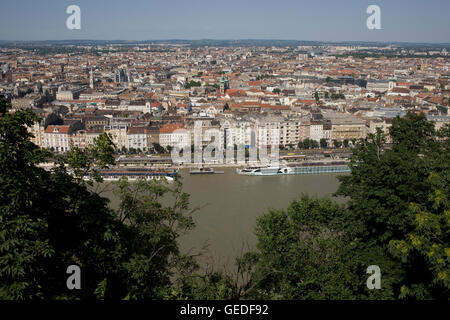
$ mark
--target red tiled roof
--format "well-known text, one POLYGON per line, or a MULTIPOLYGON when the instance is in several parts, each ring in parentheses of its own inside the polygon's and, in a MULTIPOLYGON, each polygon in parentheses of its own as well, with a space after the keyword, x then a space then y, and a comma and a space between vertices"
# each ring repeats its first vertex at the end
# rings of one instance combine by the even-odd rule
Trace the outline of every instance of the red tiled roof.
POLYGON ((165 124, 160 128, 159 132, 162 133, 173 133, 175 130, 180 129, 183 127, 182 123, 174 123, 170 124, 165 124))
POLYGON ((316 102, 316 100, 310 100, 298 99, 297 102, 303 104, 310 105, 308 106, 315 104, 316 102))
POLYGON ((147 128, 145 127, 128 127, 127 134, 143 134, 147 133, 147 128))
POLYGON ((50 125, 45 129, 45 133, 53 133, 62 134, 66 134, 69 132, 70 126, 66 125, 50 125), (54 130, 57 129, 57 131, 54 130))
POLYGON ((225 93, 231 97, 232 96, 246 96, 246 94, 244 90, 236 89, 228 89, 225 93))
POLYGON ((289 110, 291 109, 290 106, 286 105, 275 105, 265 104, 261 104, 261 108, 265 109, 278 110, 289 110))
POLYGON ((391 92, 398 93, 409 93, 410 91, 409 89, 401 87, 393 87, 391 90, 391 92))

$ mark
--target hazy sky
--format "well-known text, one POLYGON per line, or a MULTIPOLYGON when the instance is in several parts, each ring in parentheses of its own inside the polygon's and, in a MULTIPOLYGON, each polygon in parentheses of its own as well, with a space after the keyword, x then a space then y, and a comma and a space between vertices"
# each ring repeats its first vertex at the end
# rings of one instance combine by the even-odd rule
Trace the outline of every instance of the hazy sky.
POLYGON ((340 41, 450 42, 450 0, 270 0, 159 0, 0 0, 0 40, 53 40, 76 39, 120 40, 187 39, 278 39, 340 41), (72 3, 81 7, 81 30, 67 30, 66 25, 66 7, 72 3), (368 30, 366 26, 367 15, 366 9, 371 3, 381 7, 381 30, 368 30))

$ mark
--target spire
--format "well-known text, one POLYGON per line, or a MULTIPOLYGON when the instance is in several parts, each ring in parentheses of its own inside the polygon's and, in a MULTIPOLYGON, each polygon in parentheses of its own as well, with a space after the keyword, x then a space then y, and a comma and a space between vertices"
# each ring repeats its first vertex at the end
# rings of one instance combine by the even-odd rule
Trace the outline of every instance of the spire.
POLYGON ((89 80, 89 85, 91 89, 94 89, 94 77, 92 68, 91 67, 89 74, 90 75, 89 80))

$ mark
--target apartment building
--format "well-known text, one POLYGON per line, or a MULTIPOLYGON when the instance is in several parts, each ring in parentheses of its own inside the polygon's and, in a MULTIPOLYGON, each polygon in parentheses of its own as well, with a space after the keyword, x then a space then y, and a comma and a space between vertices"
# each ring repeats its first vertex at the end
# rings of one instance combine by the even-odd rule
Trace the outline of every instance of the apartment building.
POLYGON ((68 151, 71 149, 72 145, 70 136, 72 131, 69 125, 51 125, 46 128, 44 132, 45 140, 45 144, 46 148, 53 150, 58 153, 63 153, 68 151))
POLYGON ((340 141, 364 138, 366 137, 366 126, 365 121, 355 116, 348 114, 342 114, 334 113, 332 114, 325 114, 324 117, 328 119, 331 123, 331 140, 336 140, 340 141))
POLYGON ((104 132, 108 133, 110 136, 112 141, 117 149, 119 149, 126 148, 127 144, 127 134, 128 128, 127 124, 112 124, 110 125, 104 126, 104 132))
POLYGON ((183 127, 182 123, 172 123, 170 124, 164 124, 159 130, 159 144, 164 147, 173 146, 178 143, 178 144, 183 146, 188 145, 192 143, 190 138, 192 134, 188 130, 180 131, 183 127))
POLYGON ((311 121, 310 124, 310 139, 314 140, 318 142, 323 138, 324 138, 323 122, 319 121, 311 121))
POLYGON ((148 147, 147 138, 147 128, 145 127, 129 127, 127 131, 127 135, 126 146, 127 149, 134 149, 139 150, 146 151, 148 147))

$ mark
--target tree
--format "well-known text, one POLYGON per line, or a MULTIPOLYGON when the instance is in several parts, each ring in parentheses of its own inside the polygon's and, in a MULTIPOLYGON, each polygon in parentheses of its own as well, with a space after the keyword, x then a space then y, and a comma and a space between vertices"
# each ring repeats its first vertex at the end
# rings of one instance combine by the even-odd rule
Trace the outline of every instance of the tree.
MULTIPOLYGON (((266 214, 258 219, 255 231, 257 238, 256 250, 248 253, 243 257, 251 273, 250 281, 244 285, 242 292, 245 298, 268 299, 349 299, 392 298, 393 294, 388 274, 384 290, 376 292, 367 290, 365 269, 367 265, 369 256, 375 254, 374 250, 365 251, 354 235, 354 219, 350 211, 328 199, 310 198, 304 195, 300 199, 292 202, 287 209, 279 210, 271 210, 266 214)), ((377 261, 385 267, 383 261, 377 261)))
POLYGON ((348 203, 344 208, 327 199, 312 199, 304 196, 286 209, 272 210, 257 220, 256 234, 257 238, 256 250, 249 252, 244 259, 251 273, 250 281, 243 286, 244 297, 260 299, 387 299, 404 298, 427 299, 448 299, 450 287, 449 244, 450 144, 450 125, 435 133, 433 123, 428 122, 424 116, 409 113, 403 118, 395 117, 390 132, 393 142, 392 148, 385 148, 385 138, 382 130, 356 142, 350 164, 351 174, 339 177, 341 184, 336 195, 350 197, 348 203), (374 264, 381 268, 383 276, 382 289, 369 291, 365 286, 365 268, 374 264))
POLYGON ((115 267, 115 258, 109 254, 116 245, 116 225, 113 214, 107 209, 107 200, 90 191, 68 174, 62 163, 50 172, 36 166, 45 161, 50 154, 32 143, 27 128, 39 119, 31 110, 19 110, 13 113, 7 113, 9 105, 1 98, 0 107, 0 239, 0 299, 65 298, 87 298, 93 295, 94 290, 103 277, 115 267), (82 265, 85 280, 83 285, 86 290, 69 293, 65 285, 65 269, 72 264, 82 265))
POLYGON ((335 148, 340 148, 342 146, 342 142, 338 140, 333 140, 333 144, 335 148))
POLYGON ((345 95, 341 93, 335 94, 337 93, 332 93, 331 98, 331 99, 336 100, 341 99, 345 99, 345 95))
POLYGON ((445 183, 443 178, 437 174, 431 173, 428 179, 432 189, 429 198, 431 205, 428 209, 423 205, 411 203, 409 210, 414 219, 413 219, 411 232, 406 235, 402 239, 390 241, 388 247, 389 252, 399 259, 403 264, 416 266, 418 264, 423 267, 418 271, 422 275, 417 279, 408 279, 409 281, 403 284, 400 289, 400 298, 411 297, 418 299, 428 299, 433 298, 448 299, 450 284, 450 268, 448 263, 450 236, 449 220, 450 216, 450 203, 449 199, 450 189, 445 183))
POLYGON ((314 97, 317 103, 318 103, 320 99, 319 96, 318 92, 315 92, 314 95, 314 97))
POLYGON ((125 179, 121 179, 118 184, 117 194, 120 199, 120 205, 116 214, 124 229, 124 235, 122 245, 122 263, 120 270, 121 277, 117 280, 122 288, 122 292, 112 292, 113 295, 121 294, 131 299, 161 299, 167 288, 171 287, 174 271, 178 269, 181 275, 186 268, 192 270, 196 265, 191 258, 181 254, 178 247, 177 239, 193 228, 194 224, 191 214, 194 210, 189 209, 189 195, 181 191, 182 185, 180 181, 175 181, 173 187, 155 180, 139 180, 135 183, 130 183, 125 179), (166 205, 161 205, 163 197, 173 199, 166 205))
POLYGON ((343 146, 346 148, 350 147, 349 146, 349 140, 348 139, 344 139, 343 142, 343 146))
POLYGON ((165 152, 164 148, 158 143, 152 143, 153 147, 158 154, 161 154, 165 152))
POLYGON ((443 259, 445 249, 448 245, 448 220, 445 216, 448 210, 446 196, 449 192, 450 178, 449 168, 450 150, 449 146, 450 136, 448 126, 439 132, 435 132, 433 123, 427 121, 424 115, 409 113, 403 118, 395 118, 389 132, 393 142, 392 149, 384 149, 385 137, 381 130, 356 143, 350 165, 352 174, 340 177, 341 184, 336 194, 350 197, 348 206, 360 223, 358 235, 363 242, 378 246, 383 250, 383 254, 400 268, 402 272, 395 285, 398 297, 431 298, 449 298, 449 288, 447 277, 448 259, 443 259), (439 247, 438 243, 442 243, 445 247, 439 247))
POLYGON ((198 81, 199 82, 192 80, 191 81, 186 83, 185 86, 186 89, 189 89, 193 87, 201 87, 201 83, 202 82, 198 81))
POLYGON ((328 144, 326 139, 325 138, 321 138, 323 139, 320 139, 320 147, 323 148, 323 149, 328 147, 328 144))
POLYGON ((303 140, 303 148, 306 149, 310 149, 311 147, 311 143, 310 139, 307 138, 303 140))
POLYGON ((278 88, 274 88, 276 89, 273 89, 273 93, 278 94, 282 93, 280 92, 282 91, 278 88))
POLYGON ((174 280, 173 274, 183 275, 197 267, 192 258, 179 253, 177 238, 194 226, 190 213, 189 196, 182 192, 179 180, 172 187, 159 180, 141 181, 131 184, 126 179, 119 182, 118 194, 120 202, 118 211, 109 208, 107 199, 92 191, 90 187, 78 178, 93 166, 107 165, 112 145, 106 136, 98 139, 92 149, 83 152, 76 150, 67 157, 71 159, 65 162, 63 157, 54 169, 47 171, 37 166, 51 156, 49 152, 41 149, 30 141, 29 128, 38 118, 31 110, 19 110, 13 113, 8 113, 9 104, 1 99, 0 107, 0 299, 152 299, 166 297, 174 280), (66 268, 74 264, 80 266, 82 274, 82 290, 69 291, 66 286, 66 268), (69 161, 75 174, 69 174, 67 170, 69 161))
POLYGON ((115 148, 110 136, 106 133, 103 133, 94 139, 94 144, 83 150, 76 147, 67 152, 64 161, 72 171, 74 176, 81 181, 84 177, 89 175, 92 181, 102 182, 100 173, 98 169, 104 169, 115 164, 114 152, 115 148))

